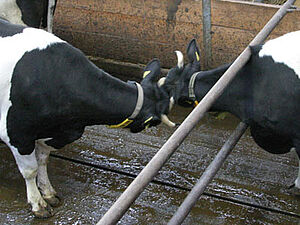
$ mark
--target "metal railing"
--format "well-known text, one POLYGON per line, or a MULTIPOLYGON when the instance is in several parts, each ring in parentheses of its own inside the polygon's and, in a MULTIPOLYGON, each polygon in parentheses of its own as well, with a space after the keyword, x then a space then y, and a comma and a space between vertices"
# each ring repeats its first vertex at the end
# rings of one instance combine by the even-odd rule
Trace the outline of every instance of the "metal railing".
POLYGON ((169 225, 181 224, 198 200, 203 193, 205 189, 212 180, 216 174, 223 164, 223 163, 229 155, 241 137, 247 129, 248 125, 242 122, 236 127, 236 129, 225 143, 210 165, 207 168, 203 174, 184 201, 178 209, 171 219, 168 224, 169 225))
POLYGON ((211 0, 202 0, 202 14, 203 34, 203 44, 205 57, 204 58, 204 67, 207 69, 211 67, 212 63, 212 43, 211 24, 211 0))
POLYGON ((55 0, 49 0, 48 3, 47 21, 47 31, 51 33, 52 33, 53 29, 53 20, 54 12, 55 4, 55 0))
MULTIPOLYGON (((288 0, 276 13, 249 45, 240 55, 207 94, 198 105, 190 114, 146 166, 122 194, 96 225, 112 225, 118 222, 126 212, 131 205, 141 193, 176 150, 187 136, 210 108, 219 96, 223 93, 225 89, 233 79, 237 73, 246 63, 250 59, 251 54, 249 46, 257 45, 262 43, 290 9, 295 0, 288 0)), ((222 148, 217 157, 205 172, 191 192, 191 193, 173 217, 169 223, 169 225, 180 224, 188 214, 195 202, 204 190, 224 161, 229 153, 246 129, 247 125, 242 122, 222 148), (191 201, 192 196, 197 196, 191 201)))

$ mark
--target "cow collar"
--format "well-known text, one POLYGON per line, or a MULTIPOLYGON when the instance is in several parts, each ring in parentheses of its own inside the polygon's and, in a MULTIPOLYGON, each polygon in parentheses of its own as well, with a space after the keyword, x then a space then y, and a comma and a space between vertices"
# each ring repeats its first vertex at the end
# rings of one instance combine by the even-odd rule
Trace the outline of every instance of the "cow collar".
POLYGON ((197 75, 201 72, 198 72, 194 73, 191 77, 190 82, 189 80, 189 85, 188 90, 189 98, 193 100, 194 102, 194 106, 197 106, 199 102, 196 99, 195 93, 194 90, 195 82, 197 75))
POLYGON ((144 97, 143 89, 141 85, 139 83, 132 81, 128 81, 128 83, 132 83, 136 85, 137 86, 138 94, 137 102, 134 110, 132 114, 122 122, 118 124, 114 125, 107 126, 110 128, 124 128, 126 127, 133 122, 133 120, 139 113, 143 105, 144 97))

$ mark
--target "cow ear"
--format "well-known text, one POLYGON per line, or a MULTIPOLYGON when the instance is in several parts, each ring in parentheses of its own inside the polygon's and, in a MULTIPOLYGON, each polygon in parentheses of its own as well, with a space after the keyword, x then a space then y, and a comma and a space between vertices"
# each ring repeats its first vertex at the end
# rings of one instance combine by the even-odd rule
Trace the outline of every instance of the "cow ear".
POLYGON ((161 73, 160 61, 157 59, 153 59, 152 61, 148 63, 144 70, 143 74, 143 78, 142 83, 149 82, 153 83, 156 82, 161 73))
POLYGON ((189 44, 187 48, 187 52, 188 58, 191 63, 196 62, 200 62, 200 52, 195 39, 192 39, 189 44))

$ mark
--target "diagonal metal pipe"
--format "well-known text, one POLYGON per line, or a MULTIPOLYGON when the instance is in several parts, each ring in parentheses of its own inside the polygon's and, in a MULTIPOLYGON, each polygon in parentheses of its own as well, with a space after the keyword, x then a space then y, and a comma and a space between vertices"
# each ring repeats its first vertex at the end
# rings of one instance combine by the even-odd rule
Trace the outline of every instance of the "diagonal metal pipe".
MULTIPOLYGON (((234 62, 231 66, 207 94, 193 111, 189 115, 180 126, 156 154, 140 173, 121 195, 96 225, 112 225, 118 222, 126 212, 131 205, 155 176, 183 141, 213 104, 216 99, 222 94, 225 89, 233 79, 239 70, 243 67, 250 57, 251 53, 249 45, 234 62)), ((296 0, 288 0, 275 14, 271 19, 252 41, 250 45, 256 45, 262 43, 281 20, 285 16, 289 9, 296 0)))
POLYGON ((207 168, 203 174, 184 201, 173 216, 167 225, 177 225, 182 223, 193 207, 197 202, 199 198, 203 193, 205 189, 212 180, 218 171, 237 143, 246 130, 248 125, 242 122, 241 122, 225 143, 210 165, 207 168))
POLYGON ((203 44, 205 57, 204 58, 204 66, 206 69, 211 68, 212 56, 212 42, 211 23, 211 0, 202 0, 202 10, 203 38, 203 44))

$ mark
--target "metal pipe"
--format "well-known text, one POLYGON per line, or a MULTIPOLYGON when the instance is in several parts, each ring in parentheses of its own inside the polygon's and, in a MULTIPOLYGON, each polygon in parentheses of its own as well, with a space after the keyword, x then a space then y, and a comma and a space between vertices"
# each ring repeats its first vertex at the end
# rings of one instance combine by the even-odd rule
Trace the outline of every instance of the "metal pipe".
POLYGON ((178 225, 182 223, 191 210, 198 200, 200 196, 201 196, 205 189, 214 177, 230 153, 246 130, 248 125, 242 122, 241 122, 225 143, 215 158, 209 166, 208 166, 203 174, 184 201, 173 216, 167 225, 178 225))
POLYGON ((47 30, 50 34, 51 33, 53 32, 52 28, 53 30, 53 22, 54 12, 55 4, 55 0, 49 0, 48 3, 48 7, 47 22, 47 30))
POLYGON ((212 45, 211 40, 212 42, 211 31, 211 0, 202 0, 202 14, 203 38, 204 54, 205 52, 204 62, 204 66, 206 69, 210 68, 211 64, 212 54, 212 45))
MULTIPOLYGON (((250 57, 250 49, 248 46, 239 57, 234 62, 231 66, 207 94, 198 105, 183 122, 179 128, 174 133, 139 174, 105 214, 97 224, 98 225, 111 225, 116 224, 125 213, 131 205, 142 192, 147 185, 151 182, 154 177, 183 141, 213 104, 213 103, 223 92, 227 86, 233 79, 236 74, 245 64, 250 57)), ((249 45, 255 45, 264 41, 274 28, 281 20, 295 0, 288 0, 277 12, 267 24, 252 41, 249 45)))

